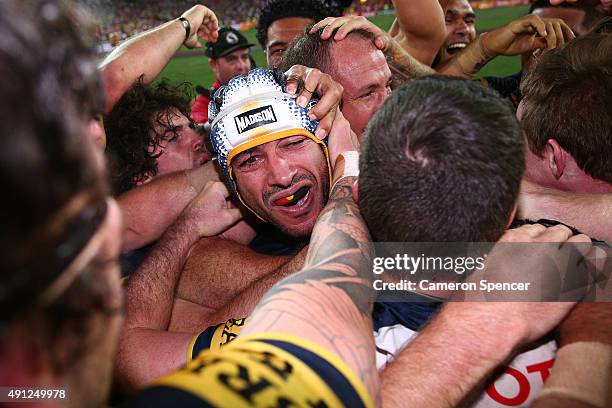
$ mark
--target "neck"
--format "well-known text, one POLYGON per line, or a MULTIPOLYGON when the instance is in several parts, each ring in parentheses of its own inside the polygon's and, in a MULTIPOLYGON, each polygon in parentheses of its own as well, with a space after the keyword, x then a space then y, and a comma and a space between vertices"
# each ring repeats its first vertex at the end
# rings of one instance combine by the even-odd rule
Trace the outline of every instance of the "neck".
POLYGON ((551 177, 548 178, 536 177, 533 174, 527 173, 524 178, 529 182, 533 183, 541 187, 554 189, 564 191, 579 193, 607 193, 612 192, 612 184, 592 177, 581 171, 579 172, 564 173, 563 176, 558 179, 551 177))

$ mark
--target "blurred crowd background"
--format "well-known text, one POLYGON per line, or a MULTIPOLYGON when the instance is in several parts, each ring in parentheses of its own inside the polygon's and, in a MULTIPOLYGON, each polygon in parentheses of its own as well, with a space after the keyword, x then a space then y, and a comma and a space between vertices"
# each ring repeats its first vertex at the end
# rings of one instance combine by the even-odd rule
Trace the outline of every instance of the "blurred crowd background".
MULTIPOLYGON (((122 40, 156 26, 176 17, 195 4, 193 0, 80 0, 92 13, 98 24, 98 38, 101 52, 108 52, 122 40)), ((223 24, 245 31, 252 29, 257 24, 257 15, 265 0, 208 0, 203 3, 215 12, 223 24)), ((344 13, 364 15, 370 17, 385 13, 394 13, 391 0, 354 0, 344 13)), ((529 0, 482 0, 470 2, 474 8, 486 8, 527 4, 529 0)))

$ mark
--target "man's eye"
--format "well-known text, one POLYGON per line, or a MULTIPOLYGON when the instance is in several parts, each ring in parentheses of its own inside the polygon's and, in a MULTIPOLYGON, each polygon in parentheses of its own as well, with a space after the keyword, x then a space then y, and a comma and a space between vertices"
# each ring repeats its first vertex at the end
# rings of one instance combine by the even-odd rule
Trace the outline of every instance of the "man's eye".
POLYGON ((279 54, 279 53, 283 53, 285 50, 281 48, 277 49, 276 49, 271 52, 272 55, 279 54))
POLYGON ((360 97, 362 99, 368 99, 374 95, 374 91, 371 91, 365 94, 360 97))
POLYGON ((252 155, 242 160, 238 163, 238 166, 242 169, 246 169, 254 165, 259 162, 259 157, 257 156, 252 155))
POLYGON ((303 143, 304 141, 304 139, 300 139, 300 140, 291 141, 289 144, 289 146, 297 146, 303 143))

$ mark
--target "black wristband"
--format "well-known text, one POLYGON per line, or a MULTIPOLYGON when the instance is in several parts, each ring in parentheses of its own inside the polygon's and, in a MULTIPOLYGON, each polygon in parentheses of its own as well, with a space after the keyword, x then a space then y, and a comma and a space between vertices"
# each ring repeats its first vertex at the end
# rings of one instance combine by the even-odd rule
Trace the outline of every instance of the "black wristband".
POLYGON ((185 30, 186 34, 185 40, 186 40, 190 37, 190 33, 191 29, 189 21, 184 17, 179 17, 178 20, 182 25, 185 30))

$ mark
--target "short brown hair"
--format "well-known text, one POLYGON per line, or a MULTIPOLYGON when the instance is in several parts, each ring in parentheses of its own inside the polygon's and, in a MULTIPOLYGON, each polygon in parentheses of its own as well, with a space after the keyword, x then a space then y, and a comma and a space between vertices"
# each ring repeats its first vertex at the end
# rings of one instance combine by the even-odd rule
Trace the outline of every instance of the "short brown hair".
MULTIPOLYGON (((313 25, 309 25, 301 35, 296 38, 284 55, 281 64, 281 69, 283 72, 295 65, 303 65, 311 68, 315 68, 325 73, 332 75, 333 65, 331 59, 331 47, 334 41, 332 39, 337 31, 337 29, 332 32, 330 39, 326 40, 321 39, 321 35, 324 29, 322 28, 313 33, 309 33, 313 25)), ((348 36, 361 38, 370 41, 374 41, 374 35, 363 29, 357 29, 350 32, 348 36)))
POLYGON ((563 46, 545 53, 522 81, 521 90, 523 97, 523 116, 521 120, 522 128, 526 135, 530 150, 539 156, 550 138, 554 138, 560 145, 573 156, 580 168, 592 177, 612 183, 612 161, 609 156, 612 149, 612 81, 612 36, 594 33, 578 38, 563 46))

